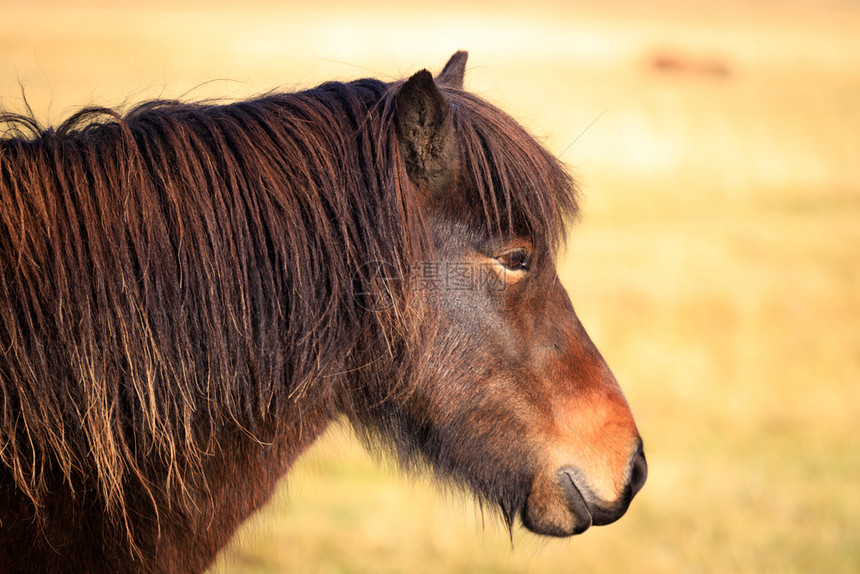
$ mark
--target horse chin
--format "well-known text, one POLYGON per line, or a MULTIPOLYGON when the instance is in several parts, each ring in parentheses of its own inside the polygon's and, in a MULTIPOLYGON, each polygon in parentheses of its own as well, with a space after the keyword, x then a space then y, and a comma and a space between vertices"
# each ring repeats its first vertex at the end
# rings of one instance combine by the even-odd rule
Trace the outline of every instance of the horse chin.
POLYGON ((593 524, 593 518, 586 501, 569 472, 562 470, 553 477, 536 477, 522 513, 523 524, 529 530, 537 534, 559 537, 566 537, 582 533, 593 524))

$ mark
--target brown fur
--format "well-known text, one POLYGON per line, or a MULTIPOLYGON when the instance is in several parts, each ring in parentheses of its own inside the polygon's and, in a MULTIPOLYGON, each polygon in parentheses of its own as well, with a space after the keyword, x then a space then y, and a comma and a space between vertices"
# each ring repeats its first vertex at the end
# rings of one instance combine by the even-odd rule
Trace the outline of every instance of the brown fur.
MULTIPOLYGON (((457 53, 436 83, 426 71, 392 85, 373 80, 326 84, 305 92, 271 95, 227 105, 150 101, 125 113, 87 108, 55 129, 43 129, 31 118, 5 114, 6 135, 0 142, 0 560, 9 571, 163 572, 204 570, 242 521, 267 501, 278 479, 333 418, 345 413, 360 433, 389 445, 406 465, 428 462, 437 474, 471 487, 479 497, 499 506, 509 523, 526 508, 531 485, 541 483, 540 428, 552 429, 555 387, 535 379, 531 345, 545 335, 543 299, 557 298, 562 313, 573 314, 552 263, 565 235, 565 222, 576 215, 575 188, 560 164, 507 115, 461 88, 466 53, 457 53), (424 262, 488 261, 504 281, 495 253, 511 244, 528 244, 535 270, 505 292, 438 292, 416 285, 414 270, 424 262), (439 301, 501 298, 505 309, 486 315, 454 314, 439 301), (499 355, 511 348, 523 357, 517 365, 499 355), (391 274, 382 277, 371 262, 383 262, 391 274), (511 445, 509 432, 519 429, 523 440, 511 445), (485 321, 504 327, 492 334, 485 321)), ((623 473, 639 438, 624 403, 614 473, 623 473)), ((559 519, 548 519, 547 534, 571 513, 557 493, 559 519)), ((550 337, 588 340, 584 332, 568 330, 550 337)), ((581 352, 549 361, 581 360, 581 352)), ((609 382, 582 379, 596 389, 609 382)), ((604 367, 598 354, 584 359, 604 367)))

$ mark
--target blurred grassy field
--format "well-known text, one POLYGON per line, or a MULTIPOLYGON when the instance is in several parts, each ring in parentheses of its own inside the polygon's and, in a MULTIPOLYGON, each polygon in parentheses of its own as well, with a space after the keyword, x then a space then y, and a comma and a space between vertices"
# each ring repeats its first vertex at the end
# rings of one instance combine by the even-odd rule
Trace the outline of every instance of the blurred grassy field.
POLYGON ((230 573, 525 572, 860 572, 860 33, 860 6, 855 2, 690 2, 667 0, 649 4, 445 2, 419 7, 373 2, 315 5, 249 1, 111 3, 0 0, 0 103, 7 109, 22 110, 21 86, 38 118, 56 123, 82 104, 117 105, 150 97, 242 97, 277 87, 289 89, 366 75, 394 79, 426 66, 436 70, 459 47, 472 51, 466 86, 505 107, 560 154, 578 176, 587 200, 560 271, 582 319, 623 385, 646 443, 651 476, 623 520, 569 540, 547 541, 518 530, 512 544, 505 530, 464 496, 438 492, 425 478, 405 478, 389 465, 373 462, 340 427, 318 443, 215 568, 230 573))

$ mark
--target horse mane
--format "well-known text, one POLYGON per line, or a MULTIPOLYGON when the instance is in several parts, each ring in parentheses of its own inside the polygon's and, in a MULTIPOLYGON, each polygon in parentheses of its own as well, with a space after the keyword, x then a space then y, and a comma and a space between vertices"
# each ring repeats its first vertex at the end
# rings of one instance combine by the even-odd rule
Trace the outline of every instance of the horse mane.
MULTIPOLYGON (((7 113, 0 120, 0 282, 0 460, 39 513, 51 488, 45 474, 58 472, 68 489, 94 491, 107 511, 130 530, 126 484, 143 484, 157 513, 165 504, 183 505, 183 492, 206 487, 202 462, 228 427, 264 443, 282 428, 300 423, 305 410, 324 407, 345 412, 359 424, 370 424, 363 405, 344 397, 340 387, 375 385, 378 401, 406 391, 426 345, 429 311, 409 301, 409 264, 432 257, 418 192, 408 177, 393 128, 395 84, 362 80, 227 104, 151 101, 123 113, 103 108, 85 108, 54 129, 43 129, 33 118, 7 113), (367 262, 386 262, 404 281, 394 284, 375 275, 367 262)), ((441 86, 449 100, 463 164, 473 184, 477 214, 493 232, 527 232, 554 250, 564 242, 565 221, 576 213, 575 188, 559 163, 508 116, 467 91, 441 86)))

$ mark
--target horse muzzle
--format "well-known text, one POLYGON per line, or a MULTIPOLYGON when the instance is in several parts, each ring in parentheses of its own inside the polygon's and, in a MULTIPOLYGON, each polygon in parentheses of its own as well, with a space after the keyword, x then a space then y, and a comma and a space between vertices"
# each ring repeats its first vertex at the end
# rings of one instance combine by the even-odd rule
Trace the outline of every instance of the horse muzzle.
POLYGON ((561 537, 580 534, 593 525, 599 526, 609 524, 621 518, 627 510, 633 498, 643 486, 647 477, 647 463, 641 443, 630 461, 625 484, 621 495, 615 501, 606 501, 597 496, 589 486, 589 479, 583 471, 575 466, 565 466, 555 472, 553 477, 537 477, 522 513, 523 524, 530 530, 538 534, 561 537))

